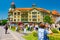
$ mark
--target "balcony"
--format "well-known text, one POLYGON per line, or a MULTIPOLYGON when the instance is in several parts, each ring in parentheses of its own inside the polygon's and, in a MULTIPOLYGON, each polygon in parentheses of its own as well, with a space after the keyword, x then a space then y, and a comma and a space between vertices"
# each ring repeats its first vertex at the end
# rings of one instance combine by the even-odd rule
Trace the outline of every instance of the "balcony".
POLYGON ((33 19, 36 19, 38 17, 36 16, 32 16, 33 19))
POLYGON ((28 19, 26 19, 22 18, 21 21, 24 22, 28 22, 28 19))

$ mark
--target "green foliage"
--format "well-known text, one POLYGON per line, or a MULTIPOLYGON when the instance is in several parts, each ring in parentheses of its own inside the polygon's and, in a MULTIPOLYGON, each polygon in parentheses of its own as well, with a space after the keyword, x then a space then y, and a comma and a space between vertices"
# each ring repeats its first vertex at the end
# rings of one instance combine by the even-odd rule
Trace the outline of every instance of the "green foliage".
POLYGON ((57 29, 53 28, 50 30, 54 33, 59 33, 59 31, 57 29))
POLYGON ((17 27, 19 28, 15 31, 19 32, 20 31, 20 27, 17 27))
POLYGON ((38 40, 37 32, 35 31, 33 31, 33 32, 27 35, 23 36, 26 40, 38 40))
MULTIPOLYGON (((54 34, 53 32, 53 34, 48 34, 49 40, 60 40, 60 34, 59 32, 58 34, 56 29, 53 29, 54 34), (55 30, 56 30, 56 31, 55 32, 55 30)), ((31 32, 33 33, 23 36, 26 40, 38 40, 37 32, 35 31, 31 32)))
POLYGON ((1 20, 0 23, 0 25, 5 25, 7 22, 7 20, 1 20))
POLYGON ((31 34, 29 34, 23 37, 27 40, 38 40, 38 37, 35 37, 31 34))
POLYGON ((46 24, 46 22, 50 24, 52 24, 53 23, 51 17, 47 15, 44 17, 44 21, 46 24))
POLYGON ((1 23, 0 23, 1 26, 3 24, 1 23))
POLYGON ((38 37, 38 35, 36 31, 33 31, 32 33, 34 37, 38 37))
POLYGON ((49 40, 60 40, 60 34, 56 33, 55 34, 51 34, 49 36, 48 34, 49 40))
POLYGON ((13 31, 15 31, 16 27, 14 26, 12 26, 11 29, 13 31))

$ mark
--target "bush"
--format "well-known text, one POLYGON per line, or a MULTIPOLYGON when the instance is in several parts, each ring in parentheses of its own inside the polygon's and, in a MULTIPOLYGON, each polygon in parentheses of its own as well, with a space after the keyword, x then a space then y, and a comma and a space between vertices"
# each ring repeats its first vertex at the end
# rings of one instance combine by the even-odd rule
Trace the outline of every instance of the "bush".
POLYGON ((52 34, 48 35, 49 39, 50 40, 60 40, 60 34, 54 33, 56 34, 54 34, 50 35, 52 34))
POLYGON ((53 28, 50 30, 54 33, 53 34, 49 34, 49 36, 48 34, 49 40, 60 40, 60 35, 58 30, 54 28, 53 28))
POLYGON ((38 35, 36 31, 33 31, 32 33, 34 37, 38 37, 38 35))
POLYGON ((18 27, 16 31, 19 32, 20 31, 20 27, 18 27))
POLYGON ((59 33, 59 31, 57 29, 53 28, 50 30, 54 33, 59 33))
POLYGON ((23 36, 26 40, 38 40, 38 35, 36 31, 33 31, 33 32, 27 35, 23 36))
POLYGON ((16 27, 14 26, 12 26, 11 29, 13 31, 15 31, 16 27))
POLYGON ((19 32, 21 30, 19 28, 15 31, 19 32))
POLYGON ((38 40, 38 37, 34 37, 33 34, 29 34, 24 36, 23 37, 27 40, 38 40))

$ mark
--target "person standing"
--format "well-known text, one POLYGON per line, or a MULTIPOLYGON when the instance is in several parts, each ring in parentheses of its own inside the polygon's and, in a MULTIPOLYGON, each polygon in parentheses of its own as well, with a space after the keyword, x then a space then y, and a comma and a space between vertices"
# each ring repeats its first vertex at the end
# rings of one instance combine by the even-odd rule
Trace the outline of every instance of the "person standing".
POLYGON ((7 34, 8 27, 6 23, 5 28, 5 34, 7 34))
POLYGON ((36 23, 35 28, 35 30, 38 30, 38 25, 36 23))
POLYGON ((26 33, 27 32, 26 27, 27 29, 27 25, 25 25, 24 28, 24 33, 26 33))
POLYGON ((49 34, 49 31, 46 29, 47 25, 43 24, 45 23, 41 23, 39 24, 38 33, 38 40, 48 40, 47 34, 49 34), (46 27, 45 27, 45 26, 46 26, 46 27))
POLYGON ((49 26, 49 24, 45 24, 44 33, 44 40, 49 40, 48 36, 47 35, 47 34, 51 34, 52 32, 49 26))
POLYGON ((39 25, 38 34, 38 40, 44 40, 44 24, 40 23, 39 25))

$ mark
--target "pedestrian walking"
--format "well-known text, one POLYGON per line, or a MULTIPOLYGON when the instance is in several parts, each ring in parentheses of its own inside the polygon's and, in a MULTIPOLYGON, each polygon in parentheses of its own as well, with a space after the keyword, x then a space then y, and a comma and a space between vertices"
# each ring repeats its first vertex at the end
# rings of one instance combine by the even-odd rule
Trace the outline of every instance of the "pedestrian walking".
POLYGON ((4 28, 5 28, 5 34, 7 34, 8 28, 7 23, 4 28))

